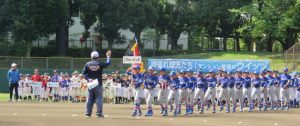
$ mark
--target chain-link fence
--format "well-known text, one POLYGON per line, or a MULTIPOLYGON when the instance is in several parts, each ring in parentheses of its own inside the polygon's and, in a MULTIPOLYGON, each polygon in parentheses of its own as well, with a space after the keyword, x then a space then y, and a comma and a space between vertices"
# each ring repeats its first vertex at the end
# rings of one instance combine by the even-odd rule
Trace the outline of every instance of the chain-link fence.
POLYGON ((289 49, 285 51, 284 55, 285 61, 285 66, 291 69, 291 70, 295 70, 299 69, 298 66, 300 62, 300 43, 297 43, 289 49))
MULTIPOLYGON (((6 69, 10 68, 10 64, 12 63, 16 63, 18 64, 18 68, 23 69, 35 69, 35 68, 48 70, 51 69, 57 69, 76 70, 81 70, 85 64, 87 62, 91 59, 87 58, 70 58, 62 57, 64 58, 54 57, 42 57, 44 58, 33 57, 29 58, 25 57, 0 57, 0 69, 6 69)), ((129 66, 122 63, 122 58, 112 58, 111 61, 111 66, 106 69, 108 70, 126 70, 129 66)), ((105 58, 101 58, 100 61, 106 62, 106 60, 105 58)))

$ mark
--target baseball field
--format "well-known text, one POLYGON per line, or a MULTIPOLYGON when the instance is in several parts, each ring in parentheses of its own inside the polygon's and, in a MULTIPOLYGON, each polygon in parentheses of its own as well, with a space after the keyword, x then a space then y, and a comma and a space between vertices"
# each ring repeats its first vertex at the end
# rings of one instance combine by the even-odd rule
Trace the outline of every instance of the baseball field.
POLYGON ((200 125, 205 126, 299 126, 300 113, 300 109, 292 109, 288 111, 274 111, 260 112, 256 111, 249 113, 245 111, 242 113, 239 112, 235 113, 218 112, 214 114, 208 111, 203 114, 195 114, 191 116, 184 116, 184 115, 176 117, 168 116, 170 117, 161 117, 158 112, 159 112, 158 106, 154 106, 154 117, 131 117, 130 115, 132 111, 132 106, 128 104, 119 105, 113 104, 105 104, 104 107, 105 118, 103 119, 94 117, 90 118, 84 118, 85 104, 81 103, 76 104, 70 103, 32 103, 16 102, 12 103, 4 102, 0 102, 0 126, 122 126, 192 126, 200 125))

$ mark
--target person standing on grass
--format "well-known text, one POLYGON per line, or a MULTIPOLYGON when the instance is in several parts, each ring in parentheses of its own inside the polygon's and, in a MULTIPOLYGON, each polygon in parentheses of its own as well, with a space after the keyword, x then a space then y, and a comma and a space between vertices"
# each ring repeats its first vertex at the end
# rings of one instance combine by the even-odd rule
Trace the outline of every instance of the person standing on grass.
POLYGON ((13 91, 15 91, 15 99, 17 102, 19 97, 18 94, 18 89, 19 83, 18 85, 20 78, 20 74, 17 68, 17 64, 16 63, 12 63, 11 67, 12 68, 8 71, 7 76, 9 83, 10 94, 10 98, 9 102, 12 102, 12 99, 13 91))
POLYGON ((92 60, 86 63, 86 64, 83 69, 82 75, 86 78, 87 81, 91 82, 95 80, 99 81, 98 82, 98 84, 91 86, 90 87, 88 83, 88 96, 86 106, 86 114, 85 114, 87 118, 91 117, 93 106, 93 105, 96 101, 97 107, 97 111, 96 116, 99 118, 104 118, 103 111, 103 94, 102 79, 102 75, 103 69, 109 66, 110 64, 111 51, 108 51, 106 54, 107 60, 104 64, 104 62, 99 62, 99 54, 97 51, 93 51, 91 54, 91 56, 92 60))

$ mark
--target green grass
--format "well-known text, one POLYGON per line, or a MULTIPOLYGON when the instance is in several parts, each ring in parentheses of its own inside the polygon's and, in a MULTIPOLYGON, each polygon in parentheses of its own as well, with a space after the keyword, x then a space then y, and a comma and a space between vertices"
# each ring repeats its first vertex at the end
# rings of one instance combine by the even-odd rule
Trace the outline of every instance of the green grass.
POLYGON ((9 94, 7 93, 0 93, 0 102, 3 101, 8 101, 9 97, 9 94))

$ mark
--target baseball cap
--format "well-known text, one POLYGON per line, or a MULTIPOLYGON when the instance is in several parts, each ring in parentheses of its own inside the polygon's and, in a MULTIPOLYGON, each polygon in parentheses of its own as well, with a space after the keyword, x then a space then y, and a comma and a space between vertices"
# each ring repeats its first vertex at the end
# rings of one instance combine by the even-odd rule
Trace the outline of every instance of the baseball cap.
POLYGON ((99 53, 96 51, 94 51, 91 53, 91 57, 92 59, 97 58, 99 57, 99 53))
POLYGON ((154 67, 153 66, 149 66, 148 69, 149 70, 154 70, 154 67))
POLYGON ((17 66, 17 64, 15 63, 13 63, 12 62, 11 67, 17 66))
POLYGON ((209 73, 214 73, 214 71, 213 70, 209 70, 209 73))
POLYGON ((231 74, 231 72, 229 71, 227 71, 227 74, 231 74))
POLYGON ((259 72, 257 71, 252 72, 255 74, 259 74, 259 72))
POLYGON ((180 73, 187 73, 183 70, 180 70, 180 73))
POLYGON ((192 73, 193 73, 193 70, 192 69, 188 69, 187 72, 192 73))
POLYGON ((140 66, 139 65, 135 65, 134 64, 133 69, 140 69, 140 66))
POLYGON ((197 73, 195 74, 200 75, 204 73, 201 71, 197 71, 197 73))
POLYGON ((288 68, 284 68, 283 71, 286 72, 288 71, 288 68))
POLYGON ((171 76, 175 76, 176 74, 176 72, 175 71, 171 71, 169 75, 171 76))
POLYGON ((162 67, 161 68, 160 66, 159 71, 166 71, 166 69, 162 67))

